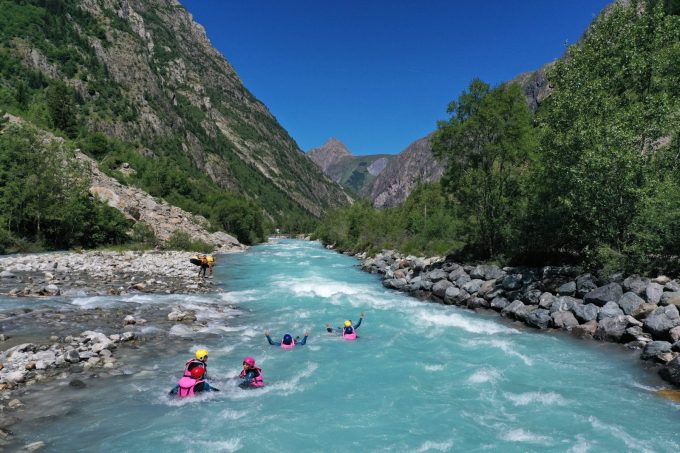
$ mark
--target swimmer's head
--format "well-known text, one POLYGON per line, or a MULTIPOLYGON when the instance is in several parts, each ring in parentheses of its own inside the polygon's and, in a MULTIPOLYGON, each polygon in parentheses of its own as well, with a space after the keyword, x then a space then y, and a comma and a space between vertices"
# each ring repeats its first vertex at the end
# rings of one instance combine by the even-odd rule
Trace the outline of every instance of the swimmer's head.
POLYGON ((350 320, 346 320, 344 323, 344 327, 351 327, 352 325, 351 321, 350 320))

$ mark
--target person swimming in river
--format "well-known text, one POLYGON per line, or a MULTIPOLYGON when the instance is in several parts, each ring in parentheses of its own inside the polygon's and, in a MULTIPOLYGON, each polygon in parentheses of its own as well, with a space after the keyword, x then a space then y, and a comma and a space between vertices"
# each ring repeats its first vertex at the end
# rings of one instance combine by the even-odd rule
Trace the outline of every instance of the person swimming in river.
POLYGON ((246 357, 243 362, 243 369, 238 377, 243 381, 239 385, 240 388, 246 389, 263 387, 264 385, 262 374, 262 370, 258 367, 255 366, 255 362, 254 358, 250 357, 246 357))
POLYGON ((339 327, 334 330, 328 322, 326 325, 326 329, 328 333, 332 333, 336 332, 341 334, 344 339, 349 340, 356 340, 358 337, 355 331, 360 327, 361 323, 364 318, 364 312, 361 312, 359 322, 355 325, 353 325, 351 320, 345 320, 343 327, 339 327))
POLYGON ((204 371, 204 379, 208 379, 207 375, 207 371, 208 351, 205 349, 200 349, 195 352, 195 357, 188 360, 185 364, 184 377, 190 377, 193 369, 198 368, 202 368, 204 371))
POLYGON ((295 339, 288 333, 284 335, 280 343, 276 343, 271 339, 270 334, 268 329, 264 330, 264 334, 268 341, 270 345, 279 346, 283 349, 289 350, 298 345, 300 346, 305 345, 309 334, 306 330, 304 333, 304 338, 300 341, 298 336, 295 339))
POLYGON ((197 396, 195 395, 198 393, 213 391, 218 391, 220 390, 209 385, 205 380, 205 368, 201 367, 194 367, 188 376, 183 376, 175 387, 171 390, 169 394, 178 396, 181 398, 197 396))

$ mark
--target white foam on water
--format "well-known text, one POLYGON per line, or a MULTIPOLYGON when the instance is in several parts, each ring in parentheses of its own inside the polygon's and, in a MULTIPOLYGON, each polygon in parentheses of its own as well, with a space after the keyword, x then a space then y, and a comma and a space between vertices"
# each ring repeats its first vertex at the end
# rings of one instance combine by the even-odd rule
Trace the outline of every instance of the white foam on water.
MULTIPOLYGON (((241 438, 235 438, 227 440, 217 441, 209 441, 197 440, 193 437, 190 442, 192 444, 196 444, 201 446, 201 448, 189 450, 190 451, 197 451, 203 452, 207 451, 212 452, 234 452, 240 450, 242 447, 241 438)), ((178 442, 186 443, 186 439, 182 439, 178 442)))
POLYGON ((352 285, 347 283, 329 280, 315 279, 287 279, 289 280, 276 282, 277 287, 288 290, 297 296, 311 296, 323 298, 331 298, 335 296, 355 296, 361 294, 363 290, 359 285, 352 285))
POLYGON ((300 383, 302 379, 309 377, 318 369, 318 364, 311 362, 301 372, 284 381, 274 382, 269 385, 266 376, 266 372, 263 372, 265 382, 265 386, 261 388, 251 389, 244 390, 238 387, 228 395, 235 399, 241 399, 257 397, 273 392, 278 395, 287 396, 294 393, 298 393, 304 391, 304 386, 300 383))
POLYGON ((433 372, 437 371, 441 371, 444 370, 445 366, 446 365, 439 364, 435 364, 437 365, 426 365, 424 366, 425 370, 433 372))
POLYGON ((559 394, 552 392, 545 393, 541 392, 528 392, 519 394, 506 393, 505 397, 511 401, 517 406, 526 406, 532 404, 540 404, 548 406, 554 405, 563 406, 567 404, 567 401, 559 394))
POLYGON ((423 453, 429 451, 439 451, 443 452, 451 450, 453 446, 453 442, 454 441, 450 440, 445 442, 438 442, 426 441, 414 451, 418 453, 423 453))
POLYGON ((654 451, 646 447, 644 442, 637 439, 630 435, 622 428, 618 426, 607 424, 593 416, 589 416, 588 420, 593 428, 602 432, 606 432, 615 438, 622 440, 629 449, 640 452, 650 452, 654 451))
POLYGON ((417 315, 421 321, 427 324, 442 327, 450 327, 459 328, 471 333, 486 334, 496 334, 500 333, 509 334, 515 334, 520 332, 515 329, 506 327, 494 322, 469 318, 457 313, 452 313, 448 314, 444 313, 421 310, 417 315))
POLYGON ((259 290, 251 289, 252 290, 237 291, 221 293, 218 297, 223 301, 229 303, 239 303, 244 302, 253 301, 258 299, 257 295, 259 290))
POLYGON ((477 371, 470 376, 467 381, 474 384, 492 382, 492 383, 498 381, 501 377, 501 373, 497 370, 493 368, 486 368, 477 371))
POLYGON ((542 444, 546 445, 549 444, 551 439, 549 437, 536 434, 521 428, 517 428, 501 433, 500 438, 505 441, 516 442, 542 444))
POLYGON ((589 449, 593 446, 593 443, 585 439, 581 434, 576 437, 576 443, 568 451, 571 453, 587 453, 589 449))
POLYGON ((228 420, 236 420, 247 416, 249 412, 243 411, 238 411, 230 409, 227 409, 221 412, 220 411, 219 417, 228 420))
POLYGON ((507 340, 495 339, 478 339, 469 341, 468 343, 475 346, 490 346, 499 349, 509 356, 513 356, 518 358, 522 360, 527 366, 533 366, 533 360, 529 357, 525 355, 520 353, 514 349, 512 343, 507 340))

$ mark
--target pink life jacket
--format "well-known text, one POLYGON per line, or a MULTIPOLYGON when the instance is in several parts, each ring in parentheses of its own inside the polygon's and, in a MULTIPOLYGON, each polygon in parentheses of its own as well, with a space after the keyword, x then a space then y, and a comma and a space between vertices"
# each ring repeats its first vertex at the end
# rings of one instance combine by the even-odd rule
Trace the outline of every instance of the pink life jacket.
POLYGON ((177 393, 179 397, 192 397, 196 395, 194 390, 197 384, 205 382, 202 380, 198 380, 188 377, 183 377, 178 381, 179 389, 177 393))
POLYGON ((286 350, 290 350, 294 349, 295 345, 295 341, 296 340, 292 339, 290 344, 286 345, 282 340, 281 343, 281 348, 286 350))
POLYGON ((189 365, 193 363, 197 363, 199 365, 197 366, 202 366, 205 370, 205 374, 207 374, 207 365, 206 363, 194 358, 188 360, 185 364, 185 368, 183 376, 186 377, 191 377, 191 374, 189 369, 189 365))
POLYGON ((346 333, 346 331, 344 329, 342 335, 344 339, 349 341, 353 341, 357 339, 356 331, 353 329, 351 333, 346 333))
MULTIPOLYGON (((249 382, 249 386, 252 387, 263 387, 264 385, 261 368, 255 367, 255 370, 257 370, 257 375, 253 380, 249 382)), ((246 370, 242 370, 239 376, 241 379, 245 379, 245 378, 247 374, 246 370)))

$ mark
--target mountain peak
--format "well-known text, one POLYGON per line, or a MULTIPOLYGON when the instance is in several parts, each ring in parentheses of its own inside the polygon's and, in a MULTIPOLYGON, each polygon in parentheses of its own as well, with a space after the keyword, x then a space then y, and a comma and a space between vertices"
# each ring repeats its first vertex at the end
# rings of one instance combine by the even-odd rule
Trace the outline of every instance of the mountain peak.
POLYGON ((345 155, 352 155, 351 151, 347 147, 345 144, 338 139, 334 137, 330 137, 324 144, 317 148, 315 148, 310 151, 310 154, 313 153, 317 154, 321 152, 328 154, 332 154, 338 157, 345 155))

